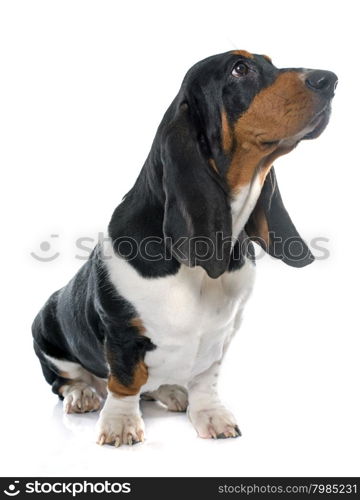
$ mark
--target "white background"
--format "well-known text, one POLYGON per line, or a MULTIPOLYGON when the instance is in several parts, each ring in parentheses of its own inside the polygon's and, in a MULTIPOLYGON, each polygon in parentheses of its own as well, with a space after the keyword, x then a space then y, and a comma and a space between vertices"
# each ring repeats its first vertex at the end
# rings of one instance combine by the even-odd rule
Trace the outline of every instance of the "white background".
POLYGON ((286 1, 131 1, 2 1, 0 11, 1 231, 1 308, 1 475, 74 475, 119 476, 178 475, 205 476, 359 475, 359 328, 358 324, 359 248, 359 93, 358 16, 355 10, 356 2, 305 1, 296 4, 286 1), (270 55, 278 67, 299 66, 334 70, 340 78, 330 125, 320 139, 301 144, 294 153, 277 161, 277 173, 285 204, 304 238, 327 237, 330 257, 299 271, 266 257, 258 263, 257 285, 243 323, 224 365, 221 381, 223 399, 236 415, 244 437, 236 440, 207 441, 197 438, 185 415, 169 413, 153 402, 143 406, 147 435, 146 444, 117 449, 97 446, 94 441, 95 415, 63 417, 61 406, 42 377, 39 364, 32 350, 30 324, 49 294, 66 283, 81 264, 74 245, 78 236, 94 236, 105 229, 114 208, 132 185, 149 150, 156 128, 189 66, 208 55, 236 48, 270 55), (49 255, 57 250, 61 255, 51 263, 38 262, 29 254, 49 255), (52 242, 51 250, 42 254, 39 245, 44 240, 52 242))

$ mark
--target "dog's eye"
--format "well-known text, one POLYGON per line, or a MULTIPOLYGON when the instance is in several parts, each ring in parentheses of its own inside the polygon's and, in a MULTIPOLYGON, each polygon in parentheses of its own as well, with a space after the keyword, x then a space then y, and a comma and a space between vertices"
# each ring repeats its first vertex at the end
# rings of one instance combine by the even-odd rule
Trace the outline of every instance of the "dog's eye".
POLYGON ((238 62, 234 67, 232 71, 232 75, 236 77, 242 77, 248 74, 249 70, 248 66, 244 63, 242 62, 238 62))

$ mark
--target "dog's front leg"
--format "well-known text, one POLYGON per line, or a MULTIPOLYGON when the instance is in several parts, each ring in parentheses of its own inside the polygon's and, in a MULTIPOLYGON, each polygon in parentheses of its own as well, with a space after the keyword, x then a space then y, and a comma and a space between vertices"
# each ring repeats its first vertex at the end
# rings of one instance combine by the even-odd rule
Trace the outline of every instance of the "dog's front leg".
POLYGON ((127 444, 131 445, 144 440, 144 425, 139 408, 139 395, 120 397, 114 394, 109 391, 105 404, 101 412, 97 425, 97 432, 98 436, 97 443, 101 445, 105 443, 109 444, 113 444, 117 447, 123 444, 127 444))
POLYGON ((140 399, 140 390, 147 378, 147 368, 143 362, 139 362, 136 367, 132 376, 133 380, 131 384, 125 384, 120 382, 118 375, 112 373, 108 380, 108 395, 98 421, 97 426, 97 432, 98 436, 97 443, 101 445, 105 443, 109 444, 113 444, 117 447, 123 444, 127 444, 131 445, 144 440, 144 423, 141 415, 139 403, 140 399))
POLYGON ((188 414, 190 419, 200 438, 222 438, 237 437, 241 434, 234 417, 222 404, 217 393, 217 382, 220 362, 215 362, 210 368, 195 377, 190 383, 188 387, 189 404, 188 409, 188 414))

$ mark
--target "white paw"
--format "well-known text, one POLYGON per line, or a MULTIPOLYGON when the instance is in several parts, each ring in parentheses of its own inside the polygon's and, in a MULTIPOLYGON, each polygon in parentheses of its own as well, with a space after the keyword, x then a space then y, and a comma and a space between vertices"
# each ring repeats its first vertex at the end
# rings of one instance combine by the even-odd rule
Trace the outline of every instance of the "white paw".
POLYGON ((100 398, 94 389, 85 383, 75 383, 73 384, 64 386, 63 392, 64 400, 63 404, 64 412, 68 414, 73 413, 82 413, 94 411, 99 410, 101 402, 100 398))
POLYGON ((182 412, 186 411, 188 404, 188 398, 186 389, 178 385, 161 385, 158 390, 153 393, 154 397, 162 403, 167 406, 168 410, 176 412, 182 412))
POLYGON ((241 433, 232 414, 223 407, 208 410, 207 409, 194 411, 189 410, 189 417, 200 438, 211 439, 209 438, 219 439, 224 438, 237 437, 241 435, 241 433))
POLYGON ((112 416, 104 414, 101 414, 97 426, 97 432, 98 436, 97 441, 98 445, 108 444, 112 444, 117 447, 123 444, 131 445, 144 441, 144 423, 142 418, 137 415, 122 415, 112 416))

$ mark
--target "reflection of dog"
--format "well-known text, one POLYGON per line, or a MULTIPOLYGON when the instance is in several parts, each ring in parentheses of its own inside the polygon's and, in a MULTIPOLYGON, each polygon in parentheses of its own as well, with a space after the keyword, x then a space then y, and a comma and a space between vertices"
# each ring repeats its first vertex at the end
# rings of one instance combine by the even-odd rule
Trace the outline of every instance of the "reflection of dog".
POLYGON ((268 57, 241 51, 234 51, 208 58, 198 63, 187 73, 179 93, 164 116, 149 155, 135 185, 115 211, 109 226, 109 241, 95 248, 91 258, 67 286, 53 294, 35 320, 33 326, 34 344, 46 379, 62 399, 66 412, 84 412, 100 408, 100 393, 107 384, 107 397, 98 423, 98 442, 119 445, 143 440, 143 424, 139 408, 140 396, 159 400, 174 412, 187 409, 190 418, 200 437, 237 437, 240 433, 233 416, 221 403, 217 395, 216 384, 221 360, 240 322, 242 310, 252 287, 254 271, 253 248, 249 238, 258 241, 268 253, 295 267, 302 267, 312 262, 312 255, 298 234, 283 205, 272 166, 275 159, 291 151, 301 140, 317 137, 327 124, 337 79, 333 72, 297 69, 277 69, 268 57), (141 246, 146 241, 146 254, 128 251, 129 241, 141 246), (112 256, 105 260, 102 249, 112 256))

